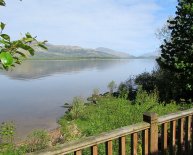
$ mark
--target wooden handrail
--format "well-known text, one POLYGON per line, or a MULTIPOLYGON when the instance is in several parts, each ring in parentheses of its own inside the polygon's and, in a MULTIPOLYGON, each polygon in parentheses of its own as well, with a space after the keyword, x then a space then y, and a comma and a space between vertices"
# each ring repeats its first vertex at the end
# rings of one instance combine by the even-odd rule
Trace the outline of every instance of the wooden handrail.
POLYGON ((180 119, 181 118, 186 117, 192 115, 193 115, 193 108, 186 110, 173 113, 167 115, 161 116, 158 118, 158 124, 160 125, 164 123, 169 122, 180 119))
MULTIPOLYGON (((103 133, 99 135, 95 136, 88 137, 83 139, 81 139, 77 141, 72 142, 63 144, 58 147, 54 149, 49 150, 46 152, 39 152, 39 155, 55 155, 64 153, 67 154, 78 150, 82 150, 82 149, 86 148, 99 144, 112 140, 116 139, 120 137, 134 133, 136 133, 143 130, 147 129, 151 126, 150 125, 149 123, 141 122, 143 123, 139 123, 132 125, 128 126, 113 130, 113 131, 103 133)), ((34 155, 38 153, 36 151, 36 153, 34 155)))

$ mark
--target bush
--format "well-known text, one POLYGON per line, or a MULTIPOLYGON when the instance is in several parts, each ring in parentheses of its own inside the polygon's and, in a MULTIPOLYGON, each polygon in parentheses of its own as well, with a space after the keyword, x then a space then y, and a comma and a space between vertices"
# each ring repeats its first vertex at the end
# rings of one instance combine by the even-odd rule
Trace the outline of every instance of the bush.
POLYGON ((5 150, 11 146, 11 147, 13 146, 13 142, 15 133, 15 126, 13 122, 3 122, 0 126, 0 151, 3 150, 5 150))
POLYGON ((3 122, 0 126, 0 142, 3 143, 12 143, 14 138, 15 130, 15 126, 13 122, 3 122))
POLYGON ((100 96, 99 91, 99 89, 95 88, 93 91, 92 96, 87 99, 87 100, 93 102, 91 103, 97 104, 97 102, 100 96))
POLYGON ((38 150, 45 149, 47 147, 48 147, 49 142, 50 138, 47 131, 43 130, 37 130, 33 131, 30 135, 28 135, 26 142, 25 140, 25 144, 27 152, 33 152, 38 150))
POLYGON ((146 92, 151 93, 154 89, 155 91, 156 85, 156 78, 153 73, 143 72, 145 73, 139 74, 137 77, 136 75, 135 82, 137 85, 141 85, 143 90, 148 91, 146 92))
POLYGON ((137 88, 137 85, 135 83, 134 78, 130 77, 127 81, 121 83, 118 88, 118 93, 120 98, 123 98, 128 99, 132 101, 135 100, 137 88))
POLYGON ((142 86, 142 89, 149 93, 153 92, 156 89, 158 92, 159 96, 159 100, 163 102, 169 102, 172 100, 179 102, 182 100, 186 101, 187 102, 192 102, 189 99, 191 95, 192 94, 190 94, 182 89, 183 88, 185 83, 184 83, 178 79, 178 74, 170 71, 158 69, 159 70, 154 71, 151 73, 146 73, 146 72, 139 75, 135 78, 135 83, 142 86))
POLYGON ((127 88, 126 84, 122 83, 121 83, 118 88, 119 97, 122 98, 128 99, 126 98, 128 98, 129 90, 127 88))
POLYGON ((69 112, 69 117, 72 119, 76 119, 82 115, 85 105, 84 104, 84 100, 80 97, 74 97, 72 104, 72 107, 69 112))
POLYGON ((82 138, 82 134, 80 130, 77 125, 78 124, 76 124, 72 121, 70 122, 62 118, 59 120, 59 124, 61 125, 61 132, 63 136, 64 140, 64 142, 75 140, 80 138, 81 136, 82 138))

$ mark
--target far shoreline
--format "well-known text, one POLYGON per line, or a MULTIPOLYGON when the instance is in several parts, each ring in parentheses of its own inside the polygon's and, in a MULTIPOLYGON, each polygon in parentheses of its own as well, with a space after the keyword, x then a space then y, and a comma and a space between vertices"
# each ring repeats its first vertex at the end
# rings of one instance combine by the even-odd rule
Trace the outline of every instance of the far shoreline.
POLYGON ((154 59, 154 60, 158 57, 150 57, 146 58, 142 57, 128 58, 100 58, 88 57, 90 58, 84 57, 75 57, 71 58, 67 57, 68 58, 41 58, 35 59, 37 58, 33 59, 35 58, 29 58, 25 60, 27 60, 34 61, 32 60, 47 61, 57 61, 55 60, 60 61, 65 61, 80 60, 128 60, 141 59, 145 59, 149 60, 150 58, 150 60, 154 59))

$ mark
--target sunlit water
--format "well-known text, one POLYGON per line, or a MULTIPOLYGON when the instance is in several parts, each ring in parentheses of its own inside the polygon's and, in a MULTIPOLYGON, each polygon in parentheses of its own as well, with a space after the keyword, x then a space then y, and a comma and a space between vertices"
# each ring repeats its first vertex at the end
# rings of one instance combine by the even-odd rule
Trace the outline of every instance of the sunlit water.
POLYGON ((24 136, 32 130, 36 128, 51 129, 56 127, 58 118, 63 115, 66 109, 62 107, 65 102, 71 102, 74 96, 81 96, 85 98, 92 94, 93 88, 98 88, 101 93, 107 91, 107 86, 109 82, 113 80, 118 84, 123 81, 124 81, 130 77, 146 71, 151 72, 156 65, 155 60, 149 59, 134 59, 132 60, 88 60, 66 61, 26 61, 20 66, 18 66, 12 71, 5 72, 1 70, 0 75, 0 122, 7 121, 14 121, 17 128, 17 136, 22 137, 24 136))

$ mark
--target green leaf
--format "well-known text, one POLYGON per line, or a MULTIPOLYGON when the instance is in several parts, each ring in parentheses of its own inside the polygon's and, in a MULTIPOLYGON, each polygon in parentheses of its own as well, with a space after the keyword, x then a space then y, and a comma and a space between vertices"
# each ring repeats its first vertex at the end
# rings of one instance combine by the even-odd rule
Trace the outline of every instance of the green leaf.
POLYGON ((47 50, 47 47, 46 46, 42 44, 38 44, 38 46, 42 48, 47 50))
POLYGON ((14 52, 18 54, 19 54, 23 57, 26 58, 26 56, 23 52, 17 51, 14 52))
POLYGON ((5 6, 6 2, 5 4, 4 0, 0 0, 0 6, 5 6))
POLYGON ((5 26, 5 24, 1 22, 0 25, 1 30, 4 30, 5 26))
POLYGON ((6 46, 10 46, 10 42, 9 42, 5 40, 0 40, 0 44, 4 44, 6 46))
POLYGON ((13 59, 12 55, 8 52, 2 52, 0 55, 0 59, 2 64, 7 67, 11 66, 13 63, 13 59))
POLYGON ((10 36, 6 34, 1 34, 0 36, 4 39, 8 41, 10 41, 10 36))
POLYGON ((24 38, 24 40, 26 43, 34 41, 34 38, 24 38))
POLYGON ((27 45, 23 44, 22 43, 19 47, 27 51, 32 55, 34 55, 35 50, 31 47, 27 45))
POLYGON ((25 34, 27 38, 32 38, 31 34, 29 32, 25 34))

